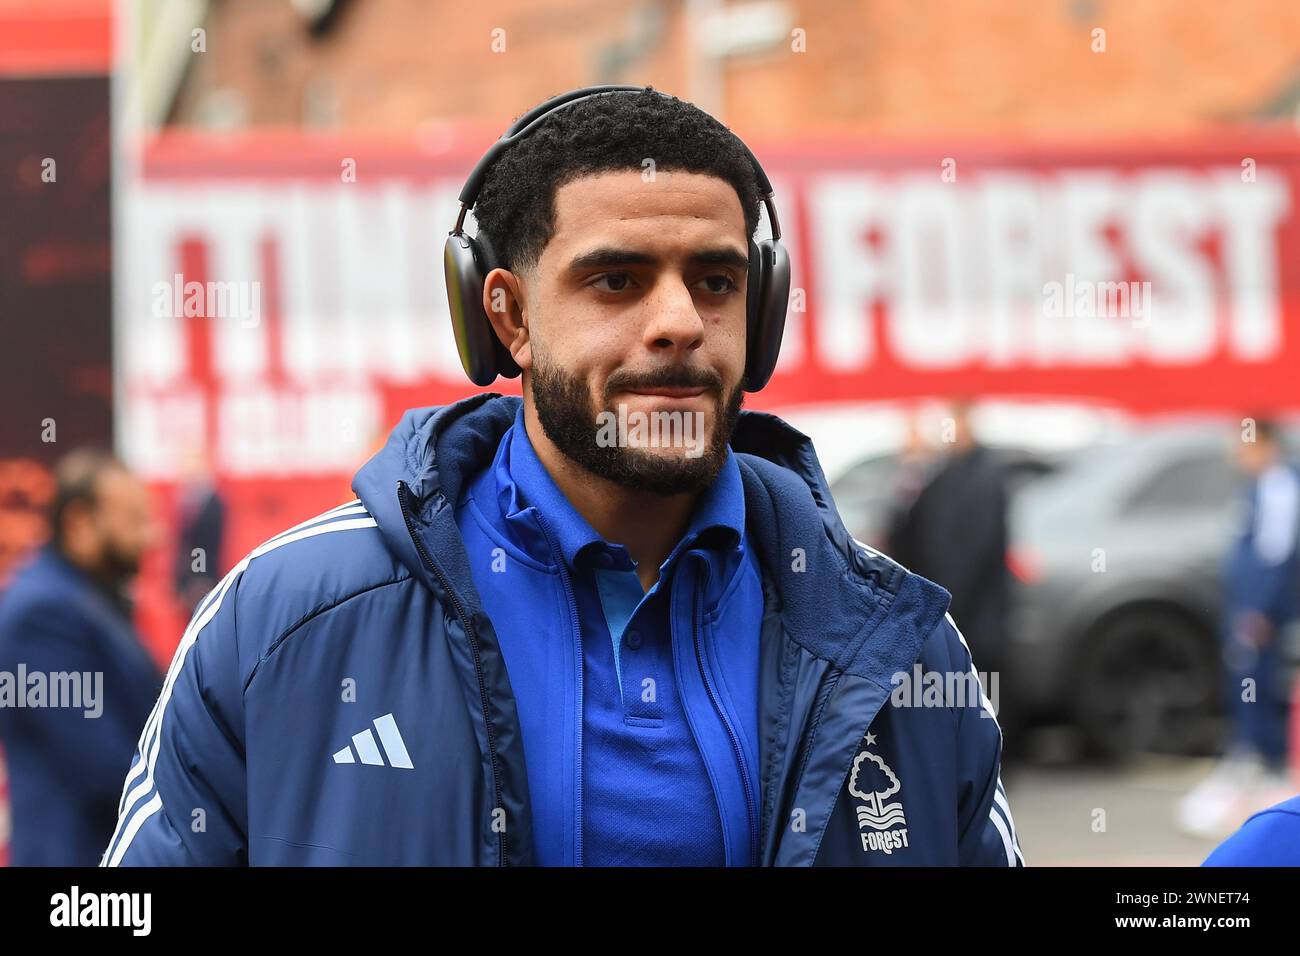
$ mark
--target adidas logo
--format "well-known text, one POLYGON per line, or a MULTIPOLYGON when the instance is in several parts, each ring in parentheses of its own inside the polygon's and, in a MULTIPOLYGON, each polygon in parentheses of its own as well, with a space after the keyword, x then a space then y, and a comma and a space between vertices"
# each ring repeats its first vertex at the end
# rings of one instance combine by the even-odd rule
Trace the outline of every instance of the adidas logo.
POLYGON ((333 761, 338 764, 356 764, 358 755, 362 764, 377 766, 389 766, 402 769, 413 769, 413 765, 392 713, 374 719, 373 724, 379 738, 378 745, 371 730, 367 729, 353 736, 351 746, 346 746, 333 755, 333 761), (385 753, 389 760, 385 764, 385 753), (379 743, 383 748, 383 754, 380 750, 379 743))

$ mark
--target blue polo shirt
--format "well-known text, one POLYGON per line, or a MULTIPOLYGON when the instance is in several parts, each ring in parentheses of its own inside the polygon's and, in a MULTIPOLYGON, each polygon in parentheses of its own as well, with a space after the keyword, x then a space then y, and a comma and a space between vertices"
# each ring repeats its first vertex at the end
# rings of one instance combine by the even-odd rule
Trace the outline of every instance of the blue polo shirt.
POLYGON ((522 405, 514 424, 502 437, 492 464, 469 484, 456 511, 477 591, 497 635, 517 704, 524 745, 536 856, 542 865, 752 865, 757 856, 758 799, 758 660, 763 601, 759 567, 746 539, 743 485, 731 450, 717 479, 698 499, 686 532, 660 567, 658 582, 644 593, 626 547, 602 539, 566 498, 539 460, 526 434, 522 405))

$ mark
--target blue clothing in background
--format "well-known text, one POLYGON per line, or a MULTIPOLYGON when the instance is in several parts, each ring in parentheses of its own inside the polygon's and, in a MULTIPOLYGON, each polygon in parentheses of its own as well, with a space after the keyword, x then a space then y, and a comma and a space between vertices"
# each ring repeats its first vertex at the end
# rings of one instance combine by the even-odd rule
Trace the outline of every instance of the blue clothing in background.
POLYGON ((1225 599, 1222 630, 1228 711, 1232 724, 1232 748, 1256 753, 1271 767, 1278 770, 1285 764, 1289 689, 1286 685, 1281 633, 1300 607, 1300 551, 1297 547, 1297 535, 1300 530, 1300 473, 1290 464, 1278 462, 1246 484, 1243 523, 1224 564, 1225 599), (1250 613, 1262 615, 1275 631, 1273 637, 1260 648, 1243 639, 1240 629, 1241 615, 1250 613), (1243 700, 1247 680, 1253 683, 1253 694, 1243 700))
POLYGON ((1232 835, 1211 853, 1202 866, 1300 866, 1300 796, 1296 796, 1253 815, 1232 835))
POLYGON ((9 779, 12 826, 10 863, 14 866, 94 866, 113 832, 124 775, 130 767, 140 732, 158 695, 163 679, 121 605, 99 584, 48 546, 18 572, 0 600, 0 672, 11 682, 9 692, 0 692, 0 733, 9 779), (47 696, 45 707, 19 706, 5 694, 31 692, 33 675, 41 675, 50 694, 60 673, 69 677, 58 682, 82 696, 77 707, 47 696), (17 687, 18 674, 25 675, 24 687, 17 687))

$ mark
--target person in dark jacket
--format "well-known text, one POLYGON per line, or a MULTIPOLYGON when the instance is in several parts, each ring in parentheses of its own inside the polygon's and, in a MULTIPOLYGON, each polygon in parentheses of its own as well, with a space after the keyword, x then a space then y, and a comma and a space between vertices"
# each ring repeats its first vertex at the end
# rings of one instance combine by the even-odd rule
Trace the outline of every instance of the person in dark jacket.
POLYGON ((982 667, 990 671, 1003 669, 1008 607, 1009 573, 1006 561, 1007 539, 1007 495, 1004 469, 975 437, 971 428, 968 403, 956 402, 945 422, 941 458, 929 464, 928 478, 893 528, 889 541, 890 555, 909 569, 942 585, 952 594, 952 610, 982 667))
POLYGON ((766 383, 781 331, 753 323, 785 321, 780 261, 752 246, 765 179, 741 142, 713 118, 677 99, 644 89, 571 94, 526 115, 495 150, 474 204, 481 275, 469 280, 459 234, 449 238, 449 288, 465 369, 479 383, 522 372, 523 398, 490 393, 408 413, 352 483, 359 498, 274 537, 243 558, 200 605, 182 640, 121 792, 118 828, 104 850, 104 865, 858 865, 1021 865, 1023 861, 999 771, 1001 734, 941 588, 851 539, 835 509, 811 442, 775 416, 741 410, 742 392, 766 383))
POLYGON ((130 765, 139 730, 158 694, 162 676, 131 625, 131 605, 122 588, 136 572, 154 534, 145 488, 112 455, 81 449, 66 456, 55 468, 56 489, 50 519, 51 539, 16 576, 0 599, 0 736, 8 768, 12 818, 11 865, 95 865, 112 831, 121 776, 130 765))
POLYGON ((212 481, 202 456, 195 451, 187 465, 187 472, 178 490, 176 548, 173 564, 173 586, 177 596, 187 613, 191 613, 200 601, 221 579, 220 566, 226 518, 226 505, 212 481))

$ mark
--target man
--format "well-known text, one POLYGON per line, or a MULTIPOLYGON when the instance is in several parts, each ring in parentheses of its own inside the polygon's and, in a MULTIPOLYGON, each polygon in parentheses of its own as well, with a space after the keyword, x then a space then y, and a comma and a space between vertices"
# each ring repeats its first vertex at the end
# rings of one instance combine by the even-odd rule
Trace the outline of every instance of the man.
POLYGON ((1007 540, 1005 470, 974 437, 967 402, 954 402, 944 428, 944 456, 933 465, 933 472, 890 535, 890 552, 900 563, 940 584, 951 593, 951 611, 984 670, 1002 670, 1010 575, 1006 561, 1007 540))
POLYGON ((185 457, 183 464, 184 473, 178 490, 176 547, 172 571, 173 589, 187 613, 191 614, 199 602, 220 580, 219 563, 223 545, 226 516, 226 505, 214 484, 201 447, 194 447, 185 457))
POLYGON ((1253 440, 1237 442, 1238 465, 1245 476, 1246 505, 1240 530, 1230 551, 1225 571, 1225 658, 1230 678, 1230 700, 1234 721, 1234 745, 1257 755, 1266 770, 1280 775, 1285 771, 1287 718, 1289 694, 1285 685, 1281 635, 1299 609, 1297 532, 1300 528, 1300 473, 1285 457, 1276 425, 1271 420, 1257 419, 1253 440), (1248 679, 1257 693, 1246 697, 1242 694, 1248 679))
POLYGON ((1224 598, 1222 633, 1230 739, 1225 756, 1206 779, 1184 797, 1179 806, 1179 824, 1186 830, 1203 835, 1221 834, 1249 813, 1293 792, 1286 775, 1287 735, 1290 691, 1287 685, 1283 635, 1300 608, 1300 550, 1296 547, 1300 521, 1300 473, 1286 458, 1275 422, 1253 417, 1234 446, 1237 467, 1244 474, 1242 519, 1223 566, 1224 598))
POLYGON ((113 829, 122 775, 130 765, 138 731, 158 693, 162 677, 131 625, 130 604, 122 592, 155 537, 145 488, 116 459, 105 453, 84 449, 70 453, 55 467, 55 492, 50 515, 51 540, 16 576, 0 600, 0 737, 8 767, 12 822, 11 865, 95 865, 113 829))
POLYGON ((475 209, 478 236, 448 238, 448 284, 463 364, 478 383, 521 371, 523 399, 484 393, 446 407, 412 410, 352 483, 359 498, 256 548, 204 602, 184 638, 123 790, 120 820, 106 864, 792 865, 1019 864, 1021 860, 999 772, 1000 732, 977 688, 966 701, 892 705, 893 680, 914 668, 971 676, 972 660, 946 612, 947 592, 852 542, 836 512, 809 440, 769 414, 741 413, 742 387, 760 388, 775 363, 786 293, 776 238, 752 245, 765 178, 740 141, 696 107, 647 89, 571 93, 525 115, 471 176, 461 202, 475 209))

